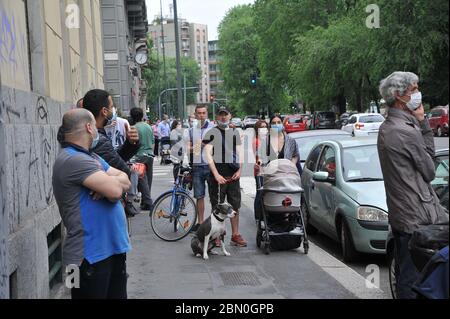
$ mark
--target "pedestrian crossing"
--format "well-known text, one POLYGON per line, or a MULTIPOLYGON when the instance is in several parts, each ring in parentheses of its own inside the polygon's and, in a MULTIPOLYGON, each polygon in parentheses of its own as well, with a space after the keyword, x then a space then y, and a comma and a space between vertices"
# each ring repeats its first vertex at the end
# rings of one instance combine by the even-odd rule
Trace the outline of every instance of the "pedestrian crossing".
POLYGON ((173 171, 173 165, 161 165, 159 161, 155 160, 154 162, 153 169, 153 177, 160 177, 171 176, 173 171))

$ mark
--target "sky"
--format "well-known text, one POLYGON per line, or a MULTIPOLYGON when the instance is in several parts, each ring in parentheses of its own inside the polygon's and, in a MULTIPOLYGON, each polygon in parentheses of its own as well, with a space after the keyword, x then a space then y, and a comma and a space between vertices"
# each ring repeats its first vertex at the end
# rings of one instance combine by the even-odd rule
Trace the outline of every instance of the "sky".
MULTIPOLYGON (((225 16, 229 9, 237 5, 244 4, 253 4, 255 0, 177 0, 177 5, 178 17, 186 20, 191 23, 206 24, 208 27, 208 39, 209 41, 218 39, 218 33, 217 29, 221 21, 225 16)), ((155 15, 160 15, 160 0, 146 0, 147 9, 149 24, 153 21, 155 15)), ((173 4, 173 0, 162 0, 163 14, 164 17, 169 16, 170 14, 169 4, 173 4)))

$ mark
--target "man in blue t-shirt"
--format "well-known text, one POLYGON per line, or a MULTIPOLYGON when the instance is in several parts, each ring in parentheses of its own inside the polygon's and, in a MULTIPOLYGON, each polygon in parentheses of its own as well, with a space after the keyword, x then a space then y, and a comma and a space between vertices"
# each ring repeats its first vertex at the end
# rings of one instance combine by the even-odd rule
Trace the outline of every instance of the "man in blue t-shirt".
POLYGON ((91 112, 84 109, 75 109, 66 113, 58 133, 58 140, 62 147, 53 167, 53 188, 60 214, 67 232, 63 250, 63 265, 74 265, 80 268, 79 288, 72 288, 72 299, 100 298, 127 299, 126 253, 131 249, 127 228, 127 224, 124 210, 119 200, 124 192, 131 186, 127 174, 109 166, 101 157, 89 151, 95 147, 99 137, 95 120, 91 112))

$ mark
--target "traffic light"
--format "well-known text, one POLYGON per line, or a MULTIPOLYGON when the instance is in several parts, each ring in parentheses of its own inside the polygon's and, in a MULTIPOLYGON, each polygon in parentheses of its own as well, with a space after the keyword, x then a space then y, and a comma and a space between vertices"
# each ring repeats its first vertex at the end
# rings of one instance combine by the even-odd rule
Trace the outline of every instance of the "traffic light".
POLYGON ((250 76, 250 82, 251 86, 255 87, 257 84, 257 75, 258 74, 254 73, 250 76))

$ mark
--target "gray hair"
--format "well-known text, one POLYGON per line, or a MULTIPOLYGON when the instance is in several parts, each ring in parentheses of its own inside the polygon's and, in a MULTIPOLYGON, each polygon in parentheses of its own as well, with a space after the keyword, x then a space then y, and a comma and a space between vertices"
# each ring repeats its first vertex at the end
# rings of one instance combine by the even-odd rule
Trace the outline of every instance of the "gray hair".
POLYGON ((409 87, 415 83, 419 83, 419 77, 415 74, 411 72, 404 72, 398 71, 393 73, 384 79, 380 82, 379 91, 388 106, 393 106, 395 102, 395 94, 397 91, 400 96, 403 96, 409 87))

